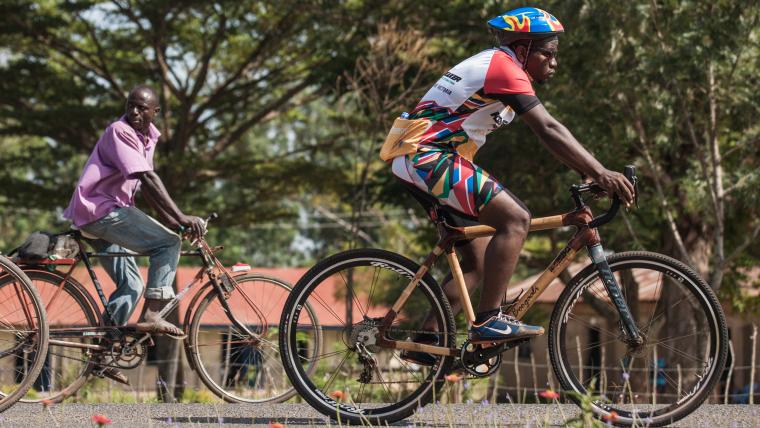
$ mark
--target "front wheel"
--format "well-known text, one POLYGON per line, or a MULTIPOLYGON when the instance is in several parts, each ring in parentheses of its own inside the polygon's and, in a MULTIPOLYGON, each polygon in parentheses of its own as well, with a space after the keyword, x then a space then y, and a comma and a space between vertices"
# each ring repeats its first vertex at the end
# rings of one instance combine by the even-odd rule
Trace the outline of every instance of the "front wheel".
MULTIPOLYGON (((379 329, 385 316, 419 269, 419 265, 399 255, 382 250, 362 249, 339 253, 318 263, 299 280, 288 299, 280 324, 280 349, 285 369, 292 383, 303 399, 320 412, 344 423, 385 425, 410 416, 417 408, 429 403, 443 383, 443 375, 451 365, 451 358, 438 356, 432 366, 420 366, 405 360, 399 350, 380 346, 378 342, 379 329), (319 313, 326 333, 324 352, 311 358, 299 351, 309 345, 303 338, 309 324, 304 308, 310 305, 319 313), (316 362, 317 368, 312 374, 305 369, 316 362)), ((407 301, 399 310, 393 323, 386 333, 388 339, 403 341, 421 330, 436 335, 438 346, 453 347, 455 325, 450 306, 441 289, 430 275, 426 274, 408 297, 407 301)))
POLYGON ((621 426, 639 425, 658 426, 670 424, 688 415, 706 399, 719 378, 726 360, 728 343, 726 323, 719 302, 711 289, 694 271, 676 260, 656 253, 640 252, 625 252, 608 257, 608 262, 643 340, 643 344, 633 344, 626 340, 617 308, 612 302, 595 266, 589 266, 575 276, 560 297, 553 312, 549 332, 549 349, 555 373, 565 391, 571 391, 570 398, 577 402, 582 394, 593 395, 592 410, 596 415, 621 426))
MULTIPOLYGON (((213 392, 226 401, 252 403, 283 402, 295 394, 282 367, 277 340, 279 319, 285 302, 292 288, 288 283, 275 278, 254 274, 235 276, 235 288, 226 298, 232 316, 249 330, 260 336, 255 340, 231 322, 216 290, 209 286, 203 290, 210 290, 200 302, 194 312, 190 326, 188 355, 200 378, 213 392)), ((322 340, 322 330, 315 312, 307 306, 304 319, 308 319, 308 331, 311 347, 299 350, 309 359, 321 352, 322 340)), ((314 370, 307 366, 307 371, 314 370)))

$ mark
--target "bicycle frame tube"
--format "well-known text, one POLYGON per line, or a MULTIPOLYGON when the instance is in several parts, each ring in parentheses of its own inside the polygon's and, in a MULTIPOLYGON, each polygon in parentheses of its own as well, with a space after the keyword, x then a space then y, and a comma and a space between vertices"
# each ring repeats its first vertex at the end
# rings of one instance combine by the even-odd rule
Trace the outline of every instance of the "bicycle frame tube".
MULTIPOLYGON (((105 337, 109 329, 114 328, 124 329, 132 327, 114 326, 112 315, 108 308, 108 302, 91 262, 91 258, 136 257, 146 257, 146 254, 127 252, 100 252, 90 253, 84 250, 84 244, 77 235, 76 239, 80 248, 80 255, 65 274, 64 279, 59 285, 49 305, 58 295, 68 280, 79 261, 83 262, 94 285, 105 311, 105 326, 91 327, 76 327, 60 329, 51 329, 51 344, 61 346, 99 351, 107 350, 105 346, 59 340, 63 338, 80 337, 105 337)), ((225 291, 218 281, 218 277, 213 270, 218 263, 212 254, 223 247, 205 247, 205 250, 201 249, 194 251, 182 251, 181 256, 193 256, 200 257, 203 264, 191 282, 184 287, 159 313, 159 317, 163 318, 178 307, 179 303, 195 285, 203 279, 204 275, 209 277, 209 281, 217 292, 221 305, 229 320, 239 329, 248 334, 256 340, 260 340, 260 335, 250 331, 247 327, 235 318, 225 298, 225 291)), ((243 293, 244 297, 253 305, 248 297, 243 293)))
MULTIPOLYGON (((578 229, 567 245, 555 258, 549 266, 520 298, 510 307, 509 314, 519 319, 526 313, 553 280, 571 263, 578 251, 585 246, 589 247, 601 243, 596 229, 589 229, 588 224, 593 218, 590 208, 584 205, 582 208, 566 214, 532 219, 529 231, 535 231, 553 229, 566 226, 573 226, 578 229)), ((446 252, 452 275, 458 286, 464 312, 471 325, 476 318, 454 247, 454 242, 493 235, 495 229, 484 225, 465 227, 453 227, 437 221, 440 238, 434 249, 427 257, 422 265, 383 320, 382 330, 388 329, 425 273, 429 271, 439 255, 446 252)), ((457 355, 456 349, 451 348, 420 344, 409 341, 397 341, 385 339, 385 334, 380 334, 379 345, 391 348, 414 351, 418 351, 440 355, 457 355)))

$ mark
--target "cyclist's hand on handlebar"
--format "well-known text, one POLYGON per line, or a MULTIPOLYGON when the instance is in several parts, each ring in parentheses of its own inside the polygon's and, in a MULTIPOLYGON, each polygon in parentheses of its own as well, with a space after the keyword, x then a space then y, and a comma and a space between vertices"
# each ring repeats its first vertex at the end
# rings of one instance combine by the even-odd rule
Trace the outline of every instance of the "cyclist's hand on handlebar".
POLYGON ((191 242, 195 240, 204 236, 206 232, 206 222, 202 219, 200 217, 184 215, 180 220, 180 223, 186 231, 187 235, 191 242))
POLYGON ((606 191, 609 196, 617 195, 626 207, 630 207, 634 200, 634 186, 623 174, 605 169, 596 179, 596 183, 606 191))

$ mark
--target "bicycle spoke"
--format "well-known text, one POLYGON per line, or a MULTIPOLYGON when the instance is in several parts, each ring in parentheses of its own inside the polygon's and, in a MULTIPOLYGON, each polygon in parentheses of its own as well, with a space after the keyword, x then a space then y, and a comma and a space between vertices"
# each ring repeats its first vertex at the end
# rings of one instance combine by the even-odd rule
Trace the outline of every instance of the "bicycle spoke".
POLYGON ((347 360, 350 355, 351 350, 346 350, 344 356, 333 372, 327 383, 323 386, 322 391, 329 394, 329 388, 332 384, 347 360))
POLYGON ((301 356, 298 358, 305 362, 314 362, 318 361, 334 356, 348 352, 350 351, 348 350, 338 350, 340 351, 336 351, 328 353, 322 354, 316 357, 308 359, 301 356))
POLYGON ((697 331, 692 332, 694 333, 685 334, 687 335, 676 336, 672 336, 667 338, 661 339, 659 339, 655 342, 650 342, 650 346, 651 345, 659 344, 676 340, 680 340, 685 338, 697 336, 701 334, 701 332, 697 331))
POLYGON ((371 283, 370 291, 368 295, 367 301, 367 305, 368 311, 370 307, 371 307, 373 294, 376 287, 376 284, 378 280, 381 273, 380 269, 375 269, 371 283))
POLYGON ((411 374, 418 382, 422 382, 424 379, 415 374, 415 370, 412 369, 409 363, 400 358, 397 353, 393 353, 393 358, 398 361, 401 365, 407 369, 407 373, 411 374))
POLYGON ((607 334, 609 336, 617 337, 617 334, 614 333, 606 329, 602 328, 597 325, 592 325, 591 323, 584 320, 574 315, 570 315, 569 318, 582 324, 587 327, 596 329, 607 334))
POLYGON ((676 348, 669 345, 663 343, 658 344, 674 353, 679 355, 685 358, 687 358, 693 361, 699 362, 700 364, 704 364, 705 360, 702 360, 692 356, 676 348))
MULTIPOLYGON (((654 318, 657 313, 657 308, 661 299, 657 298, 653 309, 651 315, 649 323, 644 331, 648 332, 652 325, 655 319, 654 318)), ((663 275, 664 274, 660 273, 658 279, 657 284, 655 288, 655 296, 662 296, 662 294, 657 294, 657 292, 663 284, 663 275)))
POLYGON ((389 402, 393 402, 393 395, 389 387, 385 382, 383 378, 382 374, 377 366, 374 366, 374 370, 383 387, 384 391, 385 389, 386 394, 389 398, 389 402))
MULTIPOLYGON (((350 282, 344 275, 342 271, 339 273, 352 297, 354 303, 359 310, 363 317, 367 315, 367 311, 364 310, 360 303, 356 293, 353 287, 350 282)), ((352 272, 349 272, 349 274, 352 278, 352 272)), ((349 320, 349 322, 353 322, 353 320, 349 320)))

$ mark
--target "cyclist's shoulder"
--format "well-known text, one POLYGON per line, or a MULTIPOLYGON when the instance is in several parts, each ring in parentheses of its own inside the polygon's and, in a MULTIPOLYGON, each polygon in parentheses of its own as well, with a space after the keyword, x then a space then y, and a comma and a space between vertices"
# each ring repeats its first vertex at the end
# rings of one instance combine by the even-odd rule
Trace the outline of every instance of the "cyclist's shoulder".
POLYGON ((500 48, 487 48, 471 56, 456 65, 449 71, 463 77, 468 77, 472 79, 480 79, 498 77, 514 77, 527 79, 527 75, 513 54, 510 52, 500 48))
POLYGON ((123 143, 134 144, 140 140, 135 130, 122 118, 110 123, 105 129, 98 144, 106 144, 123 143))

